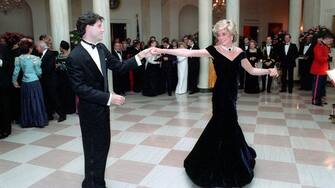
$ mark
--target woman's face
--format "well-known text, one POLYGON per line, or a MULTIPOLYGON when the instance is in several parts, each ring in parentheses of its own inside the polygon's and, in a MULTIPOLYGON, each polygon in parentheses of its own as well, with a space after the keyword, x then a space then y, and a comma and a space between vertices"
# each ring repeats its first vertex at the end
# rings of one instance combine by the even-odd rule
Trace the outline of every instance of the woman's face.
POLYGON ((151 43, 151 47, 156 47, 157 46, 157 42, 155 41, 151 43))
POLYGON ((256 46, 257 45, 253 42, 251 42, 249 43, 250 49, 254 49, 256 46))
POLYGON ((231 33, 226 29, 222 29, 218 31, 217 34, 216 39, 217 37, 218 43, 219 45, 230 46, 232 45, 233 37, 232 33, 231 33))

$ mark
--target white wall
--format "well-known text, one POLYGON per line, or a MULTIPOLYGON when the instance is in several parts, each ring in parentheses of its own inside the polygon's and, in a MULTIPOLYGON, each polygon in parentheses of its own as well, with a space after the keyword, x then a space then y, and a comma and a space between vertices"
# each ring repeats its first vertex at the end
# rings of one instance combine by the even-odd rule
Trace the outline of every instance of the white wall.
POLYGON ((49 5, 49 1, 45 0, 26 0, 26 1, 29 5, 31 7, 33 23, 32 22, 33 27, 33 31, 34 39, 37 40, 41 34, 51 34, 50 21, 49 5))
POLYGON ((325 26, 330 29, 332 29, 332 23, 333 17, 335 14, 335 1, 333 0, 320 0, 320 25, 325 26))
MULTIPOLYGON (((176 0, 164 0, 162 4, 162 32, 163 37, 175 38, 179 39, 183 36, 179 36, 179 14, 182 8, 187 5, 192 5, 196 7, 198 7, 198 0, 182 0, 184 1, 176 0)), ((194 15, 194 17, 197 17, 199 15, 194 15)), ((194 18, 197 20, 199 18, 194 18)))
POLYGON ((22 8, 10 10, 5 13, 4 12, 0 12, 0 33, 9 32, 17 32, 22 33, 27 36, 33 37, 32 15, 32 14, 31 10, 29 6, 29 5, 25 3, 22 8))
MULTIPOLYGON (((140 15, 139 16, 139 22, 140 30, 141 32, 141 21, 142 17, 141 10, 141 1, 139 0, 122 0, 118 9, 114 9, 110 11, 110 19, 111 23, 126 23, 127 31, 127 37, 131 37, 129 38, 134 39, 136 38, 136 14, 140 15)), ((141 33, 140 33, 140 37, 142 38, 141 33)))
POLYGON ((188 34, 193 34, 199 31, 198 22, 198 7, 191 5, 186 5, 180 10, 179 17, 179 39, 185 35, 188 34))
POLYGON ((276 1, 274 0, 240 0, 240 11, 241 9, 240 17, 240 29, 239 34, 243 34, 243 25, 254 26, 258 26, 259 30, 258 38, 258 42, 264 41, 268 33, 268 23, 283 23, 283 29, 288 31, 289 0, 276 1))

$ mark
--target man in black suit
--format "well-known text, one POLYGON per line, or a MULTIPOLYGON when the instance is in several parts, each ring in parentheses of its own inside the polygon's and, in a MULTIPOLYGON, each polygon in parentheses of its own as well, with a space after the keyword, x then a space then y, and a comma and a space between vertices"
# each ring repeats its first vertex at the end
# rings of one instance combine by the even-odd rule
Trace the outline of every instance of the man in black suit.
POLYGON ((106 188, 104 177, 106 164, 110 143, 110 104, 122 105, 126 101, 124 97, 114 93, 110 93, 108 87, 107 72, 107 68, 119 72, 125 72, 129 70, 131 66, 136 67, 141 65, 141 59, 149 54, 150 48, 139 53, 135 56, 121 63, 118 59, 113 56, 104 44, 98 42, 102 41, 104 29, 102 23, 103 17, 91 12, 89 12, 79 17, 76 24, 77 28, 82 40, 69 55, 68 74, 74 91, 79 98, 79 103, 78 108, 84 153, 85 161, 85 177, 82 183, 82 188, 106 188))
MULTIPOLYGON (((276 52, 272 44, 272 40, 271 36, 267 36, 266 40, 266 44, 263 48, 262 53, 262 68, 266 69, 273 68, 274 68, 275 65, 278 57, 276 52)), ((264 90, 266 89, 268 93, 271 93, 272 77, 268 75, 263 75, 262 78, 262 91, 266 91, 264 90), (268 80, 266 84, 266 79, 268 80)))
MULTIPOLYGON (((125 95, 129 81, 129 76, 127 73, 123 73, 113 72, 113 88, 115 93, 121 95, 125 95)), ((122 44, 119 42, 114 42, 112 52, 111 50, 112 55, 116 58, 121 62, 123 61, 124 57, 122 51, 122 44)))
MULTIPOLYGON (((197 86, 198 85, 200 66, 200 58, 198 57, 188 57, 188 90, 190 91, 189 94, 193 94, 197 92, 199 92, 199 90, 197 86)), ((193 36, 189 35, 187 37, 187 41, 188 49, 192 50, 196 50, 200 48, 195 44, 193 36)))
MULTIPOLYGON (((162 84, 163 90, 164 92, 167 88, 168 94, 170 97, 172 94, 173 89, 174 81, 176 78, 174 71, 174 66, 176 66, 176 64, 174 62, 178 61, 177 60, 176 56, 167 54, 161 54, 161 58, 160 59, 162 63, 162 84)), ((170 49, 172 49, 172 47, 169 42, 169 39, 166 37, 162 39, 162 42, 163 48, 170 49)))
POLYGON ((52 120, 54 112, 55 112, 59 115, 58 122, 62 122, 62 121, 66 120, 66 114, 60 98, 60 93, 57 89, 57 84, 60 84, 59 83, 56 71, 56 60, 57 54, 53 51, 49 50, 47 44, 43 41, 38 41, 36 46, 36 50, 41 54, 42 54, 41 59, 42 63, 41 64, 42 74, 40 79, 43 91, 45 102, 46 107, 49 120, 52 120))
POLYGON ((296 44, 292 43, 291 42, 291 38, 290 34, 286 34, 284 37, 284 41, 285 43, 280 46, 278 50, 280 62, 281 64, 282 73, 281 78, 282 86, 280 92, 286 92, 287 90, 287 85, 288 87, 288 92, 292 94, 293 86, 293 75, 294 67, 296 66, 296 62, 295 61, 298 56, 298 50, 296 44), (288 80, 287 82, 287 78, 288 76, 288 80))
POLYGON ((11 103, 10 101, 11 97, 11 93, 13 84, 12 83, 12 75, 13 73, 14 65, 10 60, 9 54, 9 50, 6 44, 1 43, 0 46, 0 139, 4 138, 10 135, 11 133, 11 103))
POLYGON ((312 36, 311 34, 307 36, 304 42, 300 45, 299 54, 300 57, 298 63, 299 61, 299 65, 300 85, 300 89, 303 90, 310 90, 312 89, 312 85, 313 77, 310 73, 311 66, 313 62, 314 56, 313 50, 314 46, 312 43, 312 39, 313 35, 312 36))

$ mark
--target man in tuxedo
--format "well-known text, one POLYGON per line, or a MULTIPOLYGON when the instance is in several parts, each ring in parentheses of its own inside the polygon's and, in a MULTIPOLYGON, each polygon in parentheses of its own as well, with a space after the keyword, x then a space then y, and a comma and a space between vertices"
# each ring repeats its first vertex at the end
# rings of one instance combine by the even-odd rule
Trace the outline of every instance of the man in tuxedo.
MULTIPOLYGON (((113 84, 114 92, 117 94, 121 95, 125 95, 126 89, 129 82, 129 79, 128 74, 113 72, 113 84)), ((112 52, 111 52, 113 56, 121 62, 123 61, 124 57, 122 51, 122 44, 119 42, 114 42, 112 52)))
MULTIPOLYGON (((167 54, 161 54, 161 58, 160 59, 162 63, 162 82, 163 90, 164 92, 167 88, 168 94, 170 97, 172 94, 174 79, 176 79, 175 76, 177 74, 174 74, 174 66, 177 66, 173 63, 177 61, 177 60, 176 56, 167 54)), ((172 49, 172 47, 169 42, 169 39, 166 37, 162 39, 162 42, 163 48, 170 49, 172 49)))
MULTIPOLYGON (((200 58, 198 57, 188 57, 188 90, 190 91, 189 94, 195 94, 193 93, 199 92, 199 90, 197 86, 198 85, 200 66, 200 58)), ((188 39, 187 41, 188 49, 192 50, 196 50, 200 48, 195 44, 194 39, 191 35, 188 35, 187 38, 188 39)))
POLYGON ((9 50, 6 44, 1 43, 0 46, 0 139, 4 138, 10 135, 11 133, 11 94, 13 84, 12 83, 12 77, 14 66, 14 65, 10 60, 9 54, 9 50))
POLYGON ((57 54, 53 51, 49 50, 47 44, 43 41, 38 41, 36 47, 36 51, 37 49, 38 53, 42 54, 41 59, 42 63, 41 64, 42 74, 40 79, 44 96, 48 117, 49 120, 52 120, 54 112, 55 112, 59 115, 58 122, 62 122, 62 121, 66 120, 66 114, 60 98, 60 93, 57 89, 57 84, 59 84, 59 82, 56 71, 56 60, 57 54))
MULTIPOLYGON (((272 40, 271 36, 267 36, 266 40, 266 44, 264 47, 262 51, 262 68, 266 69, 273 68, 274 68, 275 64, 277 61, 277 54, 272 44, 272 40)), ((272 77, 268 75, 263 75, 262 78, 262 91, 266 91, 264 90, 266 89, 268 93, 271 93, 272 77), (266 84, 266 79, 268 80, 266 84)))
POLYGON ((300 89, 303 90, 311 90, 312 88, 313 77, 310 73, 311 66, 313 62, 314 56, 313 50, 314 46, 312 43, 312 39, 313 35, 309 34, 306 38, 304 42, 300 45, 299 54, 300 57, 298 63, 299 61, 299 65, 300 85, 300 89))
POLYGON ((125 72, 129 70, 131 66, 136 67, 141 65, 141 59, 149 54, 150 49, 144 50, 133 57, 121 63, 118 59, 113 56, 104 44, 99 43, 103 37, 104 30, 102 22, 104 18, 97 14, 89 12, 79 17, 76 24, 77 28, 82 40, 72 51, 69 56, 68 69, 69 78, 74 91, 79 98, 79 103, 78 108, 85 162, 85 177, 82 183, 82 188, 106 188, 104 177, 106 164, 110 143, 110 111, 109 107, 111 104, 122 105, 125 101, 124 97, 114 93, 109 92, 107 76, 107 68, 119 72, 125 72))
POLYGON ((285 43, 280 46, 278 50, 280 62, 281 62, 281 67, 282 71, 281 80, 282 84, 280 92, 286 92, 287 90, 287 85, 288 87, 288 92, 292 94, 293 86, 293 75, 294 67, 296 66, 296 62, 295 61, 298 56, 298 50, 296 44, 292 43, 291 42, 291 35, 287 33, 284 37, 284 41, 285 43), (287 82, 287 78, 288 76, 288 80, 287 82))

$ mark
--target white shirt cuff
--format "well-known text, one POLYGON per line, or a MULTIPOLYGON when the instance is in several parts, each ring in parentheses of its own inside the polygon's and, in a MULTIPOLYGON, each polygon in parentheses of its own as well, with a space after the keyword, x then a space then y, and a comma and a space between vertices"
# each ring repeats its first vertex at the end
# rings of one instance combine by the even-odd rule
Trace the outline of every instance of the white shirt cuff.
POLYGON ((107 106, 110 106, 111 105, 112 97, 112 93, 110 93, 110 95, 109 99, 107 103, 107 106))
POLYGON ((0 67, 4 66, 3 65, 3 62, 1 58, 0 60, 0 67))
POLYGON ((141 66, 142 64, 140 59, 137 54, 136 56, 135 54, 135 59, 137 63, 138 66, 141 66))

